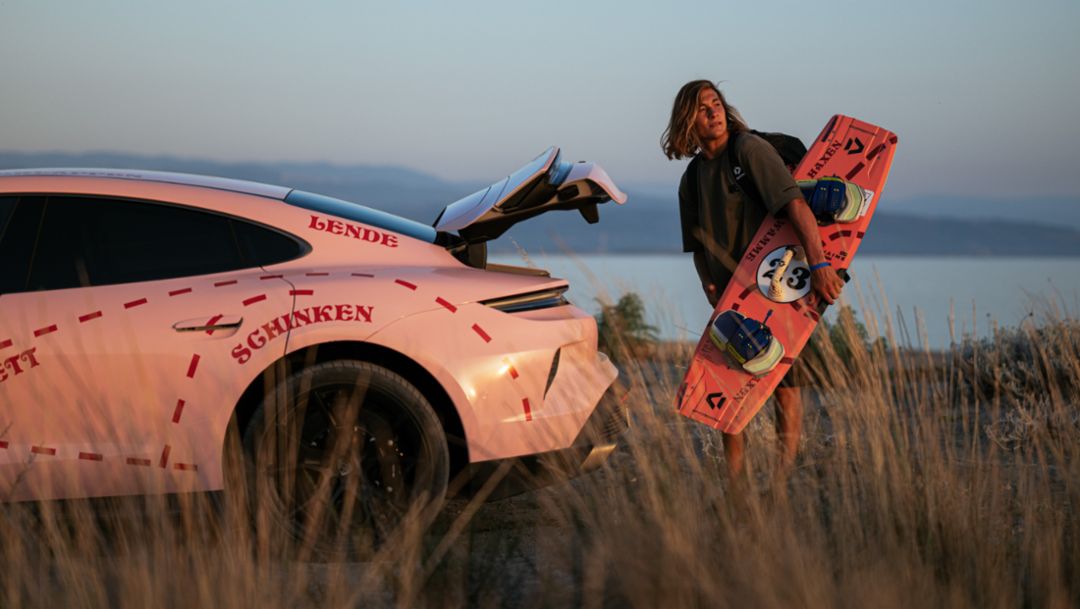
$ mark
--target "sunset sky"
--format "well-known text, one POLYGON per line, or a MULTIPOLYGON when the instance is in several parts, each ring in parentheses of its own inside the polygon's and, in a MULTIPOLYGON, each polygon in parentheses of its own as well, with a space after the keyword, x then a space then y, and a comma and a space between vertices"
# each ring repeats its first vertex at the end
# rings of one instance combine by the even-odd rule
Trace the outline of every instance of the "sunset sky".
POLYGON ((666 161, 658 145, 675 91, 685 80, 716 79, 753 127, 813 138, 833 112, 849 114, 892 129, 901 137, 889 188, 893 197, 938 194, 1079 197, 1080 85, 1080 1, 1038 0, 1029 5, 1005 1, 809 2, 684 2, 680 3, 580 2, 183 2, 0 0, 0 151, 112 151, 232 160, 284 160, 403 165, 454 180, 491 180, 504 175, 551 145, 561 145, 569 158, 599 161, 622 185, 675 185, 684 164, 666 161))

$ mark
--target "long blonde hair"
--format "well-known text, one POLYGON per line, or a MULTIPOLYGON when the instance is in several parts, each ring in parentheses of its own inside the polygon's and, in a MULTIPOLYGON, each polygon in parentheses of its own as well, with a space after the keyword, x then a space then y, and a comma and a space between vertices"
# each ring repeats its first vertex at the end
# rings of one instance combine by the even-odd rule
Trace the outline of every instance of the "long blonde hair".
POLYGON ((699 94, 709 87, 717 93, 725 110, 729 132, 731 135, 750 130, 736 108, 728 103, 722 93, 714 83, 708 80, 696 80, 687 83, 681 87, 675 98, 669 122, 661 137, 661 147, 668 159, 680 159, 693 156, 701 149, 701 144, 694 130, 694 120, 696 116, 699 94))

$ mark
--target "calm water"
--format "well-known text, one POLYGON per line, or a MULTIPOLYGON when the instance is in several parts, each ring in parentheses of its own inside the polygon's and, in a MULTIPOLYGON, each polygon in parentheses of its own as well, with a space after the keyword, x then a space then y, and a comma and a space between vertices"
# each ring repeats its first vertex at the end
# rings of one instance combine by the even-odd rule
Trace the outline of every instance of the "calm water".
MULTIPOLYGON (((1080 311, 1080 258, 884 257, 863 256, 856 259, 851 270, 853 278, 841 298, 868 321, 873 334, 875 319, 878 333, 888 335, 890 325, 895 338, 902 343, 921 344, 924 339, 934 348, 948 346, 952 336, 987 336, 992 323, 1013 327, 1028 319, 1043 320, 1049 314, 1077 316, 1080 311)), ((699 338, 710 312, 689 255, 588 255, 576 257, 531 254, 527 264, 550 270, 554 275, 571 281, 570 300, 595 314, 599 309, 596 298, 613 301, 626 291, 634 291, 643 297, 650 322, 658 327, 663 338, 699 338)), ((507 264, 525 264, 520 256, 492 256, 492 261, 507 264)))

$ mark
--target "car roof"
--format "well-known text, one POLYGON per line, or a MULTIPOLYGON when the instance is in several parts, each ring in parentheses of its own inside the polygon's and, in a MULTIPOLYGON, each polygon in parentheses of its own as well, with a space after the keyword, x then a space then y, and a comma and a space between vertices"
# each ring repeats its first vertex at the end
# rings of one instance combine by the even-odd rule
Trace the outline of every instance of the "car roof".
POLYGON ((117 179, 175 184, 216 189, 283 200, 293 189, 285 187, 235 179, 171 172, 98 168, 38 168, 28 169, 0 170, 0 178, 9 177, 59 177, 117 179))

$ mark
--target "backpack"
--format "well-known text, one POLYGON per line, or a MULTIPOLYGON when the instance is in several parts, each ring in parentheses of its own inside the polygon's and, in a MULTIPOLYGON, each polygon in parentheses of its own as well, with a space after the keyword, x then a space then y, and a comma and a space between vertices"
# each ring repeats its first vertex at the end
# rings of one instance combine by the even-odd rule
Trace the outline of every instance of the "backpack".
MULTIPOLYGON (((751 129, 750 133, 759 136, 772 146, 792 174, 807 152, 807 148, 797 137, 783 133, 775 132, 762 132, 751 129)), ((755 201, 761 202, 762 200, 756 186, 752 180, 745 180, 747 174, 738 163, 739 155, 743 138, 737 133, 730 143, 731 148, 729 154, 731 173, 730 177, 743 193, 755 201)))

